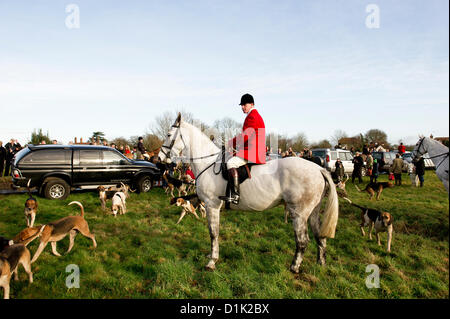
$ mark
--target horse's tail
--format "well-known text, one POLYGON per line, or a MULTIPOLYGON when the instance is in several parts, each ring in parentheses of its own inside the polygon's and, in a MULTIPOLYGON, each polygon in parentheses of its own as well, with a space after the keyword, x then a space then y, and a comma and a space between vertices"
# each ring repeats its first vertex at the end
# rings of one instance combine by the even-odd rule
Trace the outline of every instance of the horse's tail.
POLYGON ((335 185, 330 174, 326 169, 322 169, 321 172, 325 180, 328 184, 329 190, 329 196, 326 205, 323 218, 318 236, 323 237, 334 238, 335 234, 336 227, 338 219, 338 197, 335 185))

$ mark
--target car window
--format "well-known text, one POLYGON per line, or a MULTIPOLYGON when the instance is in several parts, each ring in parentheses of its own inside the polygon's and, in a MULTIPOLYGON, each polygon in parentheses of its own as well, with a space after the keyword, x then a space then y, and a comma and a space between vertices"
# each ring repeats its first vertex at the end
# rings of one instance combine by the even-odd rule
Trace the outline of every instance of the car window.
POLYGON ((100 158, 101 152, 98 150, 80 150, 80 164, 85 165, 87 164, 92 165, 100 165, 102 164, 101 157, 100 158))
POLYGON ((345 153, 344 153, 346 157, 347 162, 348 161, 352 161, 353 159, 353 157, 351 153, 349 152, 345 153))
POLYGON ((331 160, 337 160, 337 152, 331 152, 331 160))
POLYGON ((117 152, 110 151, 106 151, 104 152, 103 153, 103 162, 104 164, 115 165, 120 165, 122 160, 124 160, 124 159, 121 155, 116 153, 117 152))
POLYGON ((71 150, 57 149, 59 150, 38 150, 30 153, 25 156, 21 162, 25 164, 71 164, 71 150))
POLYGON ((341 161, 345 161, 346 160, 346 156, 344 155, 347 154, 343 152, 339 152, 339 158, 341 161))
POLYGON ((372 153, 373 158, 379 160, 381 160, 382 156, 383 157, 381 153, 372 153))
POLYGON ((312 155, 316 157, 320 157, 325 158, 326 151, 325 153, 325 151, 315 150, 317 151, 312 151, 312 155))

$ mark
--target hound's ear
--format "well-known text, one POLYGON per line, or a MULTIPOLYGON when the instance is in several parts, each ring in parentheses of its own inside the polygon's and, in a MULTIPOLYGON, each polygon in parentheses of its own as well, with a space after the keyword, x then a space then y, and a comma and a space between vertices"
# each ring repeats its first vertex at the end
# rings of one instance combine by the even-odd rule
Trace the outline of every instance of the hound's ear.
POLYGON ((389 214, 389 218, 390 216, 388 225, 391 225, 393 222, 393 218, 392 214, 389 214))
POLYGON ((176 120, 176 124, 179 125, 181 121, 181 113, 179 112, 177 117, 176 120))

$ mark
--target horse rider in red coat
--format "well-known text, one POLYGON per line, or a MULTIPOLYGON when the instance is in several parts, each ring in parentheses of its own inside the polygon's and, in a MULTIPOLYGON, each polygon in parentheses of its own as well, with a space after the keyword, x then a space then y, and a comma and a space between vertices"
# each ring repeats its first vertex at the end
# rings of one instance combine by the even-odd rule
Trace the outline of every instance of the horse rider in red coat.
POLYGON ((247 114, 246 118, 243 125, 243 132, 232 139, 228 143, 229 147, 233 149, 233 156, 227 161, 228 177, 228 186, 229 192, 224 196, 219 196, 220 199, 237 205, 239 202, 239 181, 238 168, 248 163, 261 164, 265 164, 266 158, 265 124, 262 118, 254 106, 254 100, 251 94, 243 94, 240 105, 242 109, 243 113, 247 114))

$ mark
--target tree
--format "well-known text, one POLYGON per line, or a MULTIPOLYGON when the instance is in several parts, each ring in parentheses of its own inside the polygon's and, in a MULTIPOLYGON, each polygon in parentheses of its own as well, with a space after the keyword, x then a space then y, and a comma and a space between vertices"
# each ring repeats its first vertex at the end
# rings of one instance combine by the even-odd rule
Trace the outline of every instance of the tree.
MULTIPOLYGON (((195 124, 193 114, 184 110, 178 110, 174 112, 166 111, 161 115, 156 117, 154 122, 150 126, 150 130, 154 136, 155 135, 162 140, 165 140, 167 133, 170 129, 179 113, 181 114, 183 121, 193 124, 195 124)), ((200 125, 200 128, 206 125, 197 120, 196 126, 200 125)))
POLYGON ((104 132, 98 131, 97 132, 93 132, 91 138, 90 136, 90 141, 93 142, 98 142, 96 141, 103 142, 105 140, 106 140, 104 136, 105 136, 104 132))
POLYGON ((347 133, 342 130, 338 130, 340 129, 337 130, 336 129, 331 137, 331 141, 334 145, 338 145, 340 139, 348 137, 347 133))
POLYGON ((51 144, 52 142, 49 136, 49 135, 48 131, 46 134, 43 133, 41 128, 38 130, 35 129, 32 133, 31 138, 31 140, 27 143, 37 145, 41 143, 43 141, 45 141, 46 144, 51 144))
POLYGON ((294 151, 300 152, 303 151, 304 148, 308 146, 308 144, 309 144, 306 136, 304 133, 300 132, 291 139, 291 147, 292 147, 294 151))
POLYGON ((239 133, 242 128, 242 124, 228 117, 224 117, 224 118, 215 121, 212 126, 210 134, 214 135, 215 137, 215 141, 218 139, 222 139, 222 141, 226 143, 226 142, 237 134, 239 133))
POLYGON ((368 143, 374 143, 383 144, 381 143, 387 144, 387 135, 384 131, 377 129, 371 129, 366 132, 365 136, 364 136, 368 143))
POLYGON ((159 137, 153 134, 149 134, 149 133, 143 136, 144 141, 143 141, 145 149, 149 151, 154 151, 162 146, 163 142, 159 137))
POLYGON ((330 142, 326 139, 324 139, 322 140, 317 143, 311 145, 311 148, 332 148, 332 146, 330 142))

